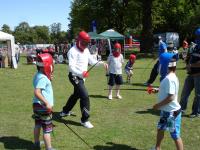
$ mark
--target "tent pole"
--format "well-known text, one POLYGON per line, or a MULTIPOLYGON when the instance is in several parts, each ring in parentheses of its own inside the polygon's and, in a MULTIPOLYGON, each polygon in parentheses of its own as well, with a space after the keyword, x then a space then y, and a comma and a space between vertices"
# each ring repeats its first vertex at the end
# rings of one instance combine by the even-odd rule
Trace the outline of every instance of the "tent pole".
POLYGON ((108 39, 109 49, 110 53, 109 54, 113 53, 112 52, 111 46, 110 39, 108 39))
POLYGON ((124 46, 123 44, 124 50, 124 60, 125 58, 125 39, 124 42, 124 46))

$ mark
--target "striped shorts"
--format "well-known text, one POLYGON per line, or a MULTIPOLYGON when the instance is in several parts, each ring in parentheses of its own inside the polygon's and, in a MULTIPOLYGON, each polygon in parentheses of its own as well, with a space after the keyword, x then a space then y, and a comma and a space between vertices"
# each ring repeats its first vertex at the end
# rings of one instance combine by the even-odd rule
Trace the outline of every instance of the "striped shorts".
POLYGON ((52 119, 52 113, 47 111, 47 108, 45 106, 38 103, 33 103, 33 110, 34 114, 33 116, 35 120, 35 127, 39 128, 42 127, 43 131, 43 133, 48 133, 52 132, 53 128, 52 119))

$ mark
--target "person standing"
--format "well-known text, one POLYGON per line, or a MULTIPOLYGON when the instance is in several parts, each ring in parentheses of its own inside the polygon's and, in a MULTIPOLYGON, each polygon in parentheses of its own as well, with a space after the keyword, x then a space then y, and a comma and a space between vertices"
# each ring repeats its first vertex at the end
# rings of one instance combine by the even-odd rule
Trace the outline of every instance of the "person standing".
POLYGON ((187 40, 187 39, 186 37, 183 41, 182 47, 183 49, 182 56, 183 60, 185 60, 187 56, 189 46, 187 40))
POLYGON ((35 149, 40 149, 40 139, 39 141, 41 127, 43 130, 43 137, 46 149, 47 150, 54 150, 51 145, 51 137, 50 133, 53 131, 52 116, 52 109, 54 104, 53 91, 51 82, 53 74, 53 59, 51 55, 47 53, 43 54, 39 54, 37 57, 37 61, 36 63, 38 72, 35 75, 33 79, 34 92, 33 103, 33 110, 34 114, 33 117, 35 121, 34 134, 34 143, 35 149))
POLYGON ((130 83, 131 78, 133 74, 133 70, 132 72, 133 68, 133 64, 135 63, 136 57, 134 54, 131 54, 129 57, 129 59, 127 63, 126 64, 124 70, 125 68, 125 72, 127 76, 127 78, 126 82, 129 83, 130 83))
POLYGON ((85 31, 81 31, 78 36, 76 43, 68 52, 67 57, 68 55, 69 65, 69 75, 68 75, 70 83, 74 86, 74 90, 73 94, 69 97, 67 102, 60 113, 61 118, 62 117, 71 115, 71 111, 74 106, 77 102, 78 99, 80 99, 80 106, 82 115, 81 120, 81 125, 82 125, 87 128, 92 128, 94 127, 89 120, 90 114, 90 103, 88 93, 84 83, 85 83, 85 78, 87 78, 89 74, 87 71, 88 65, 89 64, 93 65, 97 65, 104 64, 106 68, 107 65, 104 62, 95 60, 90 53, 88 48, 87 48, 90 41, 90 37, 85 31))
MULTIPOLYGON (((147 82, 144 83, 144 85, 148 85, 148 86, 153 84, 153 83, 156 79, 157 75, 158 77, 159 71, 159 59, 157 59, 156 63, 152 69, 150 75, 149 80, 148 78, 147 82)), ((155 38, 155 43, 159 45, 158 54, 159 58, 161 54, 165 52, 167 52, 167 47, 166 43, 162 41, 162 37, 160 36, 159 36, 155 38)))
POLYGON ((98 49, 96 45, 96 41, 94 40, 92 40, 91 43, 91 45, 89 49, 90 53, 94 58, 94 59, 99 60, 97 59, 98 53, 98 49))
POLYGON ((192 107, 192 112, 190 115, 191 118, 198 117, 200 116, 200 78, 200 28, 197 28, 195 31, 195 47, 191 50, 191 54, 189 54, 189 58, 188 58, 186 67, 188 75, 187 76, 182 90, 180 102, 183 113, 185 113, 187 106, 189 96, 192 90, 195 89, 195 95, 192 107))
POLYGON ((160 119, 157 126, 157 133, 156 146, 152 149, 156 150, 160 150, 161 148, 161 143, 164 138, 164 133, 167 129, 170 132, 171 136, 175 143, 176 147, 177 150, 183 150, 183 144, 182 140, 180 136, 181 124, 181 107, 178 102, 179 81, 175 73, 176 69, 176 59, 171 59, 171 60, 168 64, 168 73, 166 77, 161 81, 160 85, 159 90, 156 89, 152 92, 154 93, 159 91, 158 96, 158 101, 154 106, 153 104, 153 109, 162 111, 160 113, 160 119))
POLYGON ((109 80, 108 83, 109 88, 108 97, 109 100, 112 100, 112 89, 115 84, 116 86, 116 98, 121 99, 122 99, 122 96, 120 94, 120 85, 124 84, 123 83, 122 72, 122 65, 124 62, 123 55, 121 53, 121 45, 119 43, 115 43, 114 48, 114 49, 110 55, 109 56, 107 61, 108 65, 109 80))

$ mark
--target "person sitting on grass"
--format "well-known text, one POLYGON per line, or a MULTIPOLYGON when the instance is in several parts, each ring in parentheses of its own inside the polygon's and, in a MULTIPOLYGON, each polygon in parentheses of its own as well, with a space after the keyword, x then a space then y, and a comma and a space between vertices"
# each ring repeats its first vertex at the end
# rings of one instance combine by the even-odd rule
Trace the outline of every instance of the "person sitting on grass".
POLYGON ((133 64, 135 63, 136 56, 133 54, 131 54, 127 63, 125 66, 125 73, 127 74, 127 78, 126 82, 129 83, 130 83, 130 80, 133 74, 133 70, 132 72, 133 68, 133 64))
POLYGON ((39 139, 40 135, 40 131, 42 127, 43 131, 43 139, 45 144, 46 150, 54 150, 51 145, 51 137, 50 133, 51 133, 53 129, 52 120, 52 108, 54 104, 53 93, 53 91, 51 81, 53 73, 53 59, 51 55, 47 53, 43 53, 45 54, 39 54, 37 57, 37 61, 36 63, 38 72, 35 75, 33 79, 34 92, 33 103, 33 111, 34 113, 33 117, 35 121, 34 134, 34 148, 36 149, 40 149, 40 144, 41 144, 39 139))
POLYGON ((182 140, 180 136, 181 126, 181 107, 179 103, 178 104, 178 99, 179 81, 175 73, 176 69, 176 59, 172 58, 170 62, 168 64, 168 73, 166 77, 161 81, 159 89, 160 90, 152 88, 152 92, 154 93, 159 92, 158 97, 158 101, 159 102, 154 105, 153 104, 153 109, 161 111, 160 116, 160 118, 157 127, 157 135, 156 146, 151 149, 153 150, 160 150, 161 148, 161 143, 164 138, 164 131, 168 130, 170 132, 171 136, 175 143, 176 147, 177 150, 183 150, 183 145, 182 140))

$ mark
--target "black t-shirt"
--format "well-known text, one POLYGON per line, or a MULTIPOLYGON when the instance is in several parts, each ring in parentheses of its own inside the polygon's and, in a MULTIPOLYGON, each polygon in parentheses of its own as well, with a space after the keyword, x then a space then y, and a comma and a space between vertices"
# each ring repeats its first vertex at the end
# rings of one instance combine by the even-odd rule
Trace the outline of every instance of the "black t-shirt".
MULTIPOLYGON (((190 58, 189 63, 192 64, 197 62, 200 61, 200 47, 197 46, 199 45, 196 45, 193 50, 191 54, 190 53, 190 58)), ((191 72, 190 70, 189 74, 193 74, 200 73, 200 67, 191 67, 191 72)))

